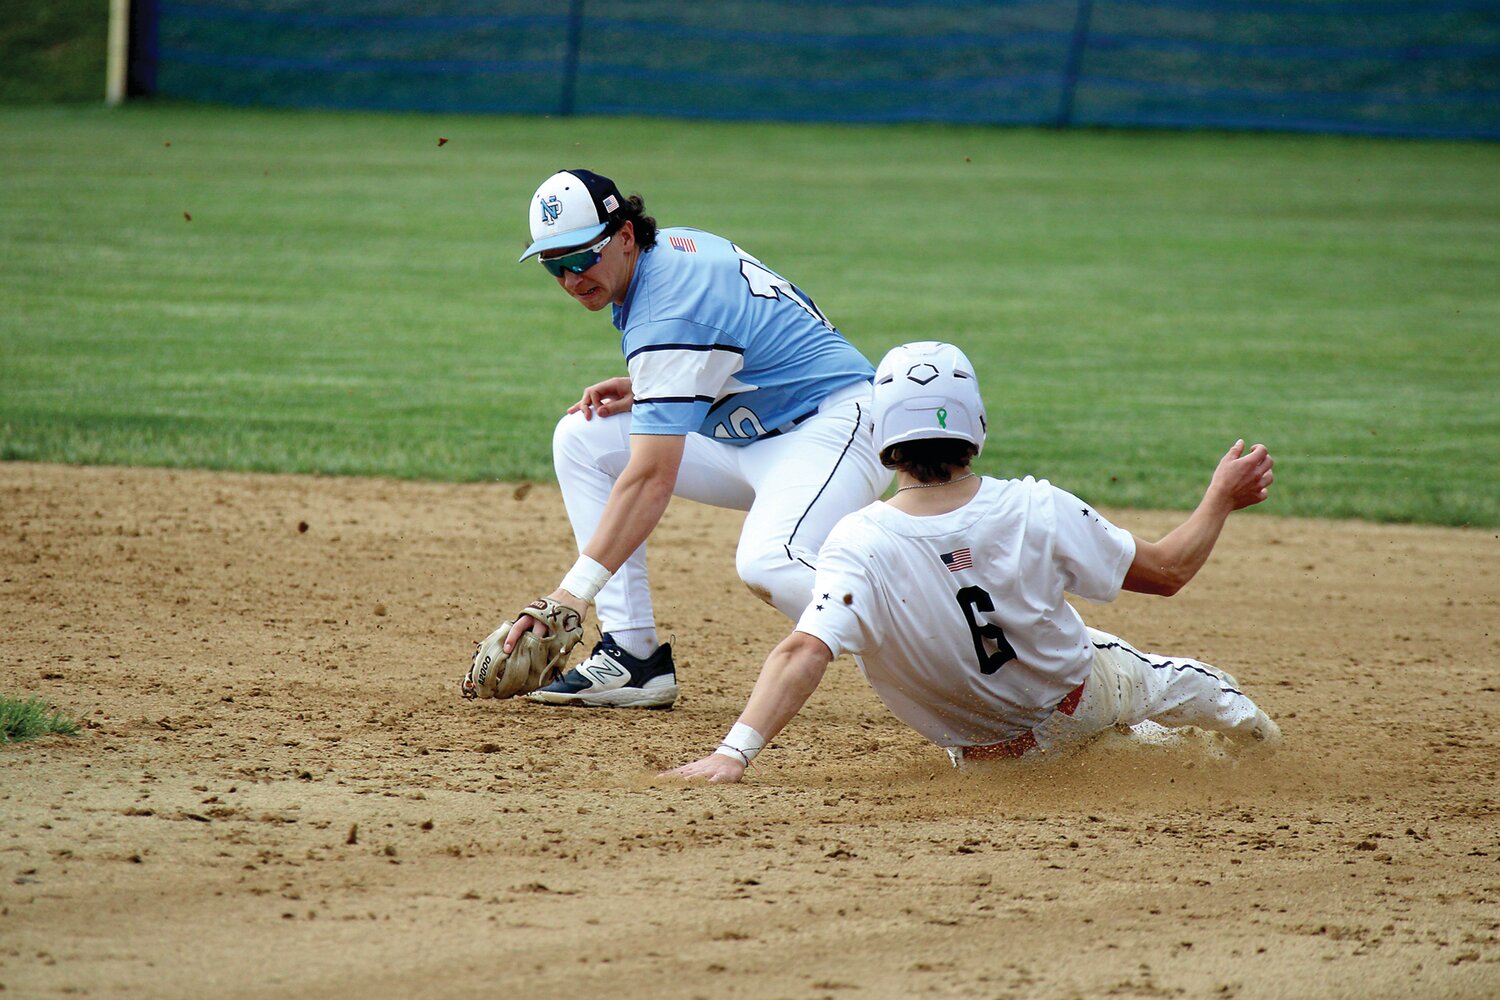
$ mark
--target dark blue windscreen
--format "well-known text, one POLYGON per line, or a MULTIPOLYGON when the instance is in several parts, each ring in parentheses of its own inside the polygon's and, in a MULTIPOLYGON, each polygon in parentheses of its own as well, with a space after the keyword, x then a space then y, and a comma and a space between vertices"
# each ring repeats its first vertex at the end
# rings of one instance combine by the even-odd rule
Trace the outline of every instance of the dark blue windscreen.
POLYGON ((1034 0, 840 3, 823 0, 685 3, 680 0, 371 0, 357 4, 317 0, 158 0, 154 54, 139 44, 132 79, 152 79, 157 93, 177 98, 238 104, 474 112, 614 114, 849 122, 933 122, 1250 128, 1500 138, 1500 0, 1263 0, 1034 0))

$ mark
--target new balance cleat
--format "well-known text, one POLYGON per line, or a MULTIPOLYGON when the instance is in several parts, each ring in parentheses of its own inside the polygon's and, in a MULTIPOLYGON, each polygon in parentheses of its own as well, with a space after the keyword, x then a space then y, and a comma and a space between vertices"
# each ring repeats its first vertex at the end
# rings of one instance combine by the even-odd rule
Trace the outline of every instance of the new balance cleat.
POLYGON ((554 682, 527 695, 530 700, 547 704, 629 708, 664 708, 672 705, 678 693, 670 643, 662 644, 648 659, 637 658, 616 645, 611 635, 604 632, 588 658, 554 682))

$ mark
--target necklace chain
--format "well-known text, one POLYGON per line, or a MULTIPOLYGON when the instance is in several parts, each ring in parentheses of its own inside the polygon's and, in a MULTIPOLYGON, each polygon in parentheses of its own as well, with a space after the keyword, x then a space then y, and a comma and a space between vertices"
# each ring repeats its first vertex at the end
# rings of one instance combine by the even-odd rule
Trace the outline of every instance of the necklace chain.
POLYGON ((899 493, 906 490, 937 487, 949 485, 973 478, 978 474, 970 471, 967 475, 941 482, 925 483, 920 483, 898 488, 895 492, 899 493))

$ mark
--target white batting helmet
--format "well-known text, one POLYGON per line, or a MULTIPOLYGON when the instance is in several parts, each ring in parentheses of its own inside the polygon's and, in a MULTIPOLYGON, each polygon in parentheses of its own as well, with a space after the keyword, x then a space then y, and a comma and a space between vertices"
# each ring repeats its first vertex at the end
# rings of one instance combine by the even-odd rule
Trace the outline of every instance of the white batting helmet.
POLYGON ((973 367, 960 349, 948 343, 930 341, 904 344, 888 352, 877 367, 874 391, 874 430, 878 451, 902 442, 929 439, 953 439, 967 441, 981 451, 987 434, 986 414, 973 367))

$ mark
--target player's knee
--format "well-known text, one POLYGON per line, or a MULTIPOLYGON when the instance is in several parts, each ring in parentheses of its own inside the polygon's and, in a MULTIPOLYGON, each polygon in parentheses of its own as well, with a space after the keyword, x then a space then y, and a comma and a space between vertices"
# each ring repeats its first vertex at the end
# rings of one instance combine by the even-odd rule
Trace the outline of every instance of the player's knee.
POLYGON ((564 415, 555 425, 552 439, 554 456, 575 450, 581 445, 586 422, 580 413, 570 413, 564 415))
POLYGON ((809 599, 814 574, 812 568, 784 545, 764 546, 750 546, 742 545, 736 553, 736 571, 752 594, 791 618, 798 617, 809 599))
MULTIPOLYGON (((619 450, 621 443, 618 422, 601 418, 586 420, 580 411, 562 416, 554 428, 552 443, 555 468, 599 466, 602 457, 619 450)), ((625 423, 628 432, 628 419, 625 423)))
POLYGON ((742 554, 737 556, 736 569, 739 576, 751 593, 764 602, 769 604, 773 603, 772 581, 769 569, 762 561, 753 557, 747 558, 742 554))

